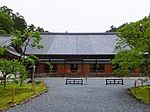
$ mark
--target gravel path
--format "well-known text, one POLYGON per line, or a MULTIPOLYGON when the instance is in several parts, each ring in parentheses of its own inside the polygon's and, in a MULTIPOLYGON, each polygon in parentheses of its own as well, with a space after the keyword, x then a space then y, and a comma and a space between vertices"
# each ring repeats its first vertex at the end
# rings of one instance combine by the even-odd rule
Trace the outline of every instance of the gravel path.
POLYGON ((142 104, 137 101, 127 94, 126 89, 132 86, 133 84, 133 80, 124 79, 126 80, 124 80, 125 84, 126 85, 105 85, 105 79, 95 78, 88 79, 88 85, 65 85, 65 80, 62 78, 48 78, 44 80, 49 87, 49 92, 42 95, 22 105, 14 107, 6 111, 9 112, 150 112, 150 105, 148 105, 142 104))

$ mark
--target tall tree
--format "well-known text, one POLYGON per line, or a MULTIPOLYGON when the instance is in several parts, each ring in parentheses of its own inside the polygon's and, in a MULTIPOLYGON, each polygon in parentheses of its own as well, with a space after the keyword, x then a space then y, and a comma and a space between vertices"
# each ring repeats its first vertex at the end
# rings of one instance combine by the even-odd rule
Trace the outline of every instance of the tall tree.
POLYGON ((28 26, 28 30, 31 31, 35 31, 36 27, 32 24, 28 26))
POLYGON ((13 29, 14 22, 13 21, 9 15, 8 14, 1 11, 0 12, 0 33, 1 35, 6 33, 9 34, 10 34, 10 33, 13 29))
MULTIPOLYGON (((131 63, 133 65, 134 63, 134 68, 136 69, 137 66, 135 66, 137 64, 136 62, 140 61, 140 57, 137 56, 142 55, 142 63, 138 63, 138 65, 140 68, 141 66, 141 73, 142 71, 145 75, 149 75, 150 73, 150 17, 146 17, 138 21, 124 24, 121 28, 117 30, 117 34, 119 38, 118 40, 117 47, 118 53, 122 53, 121 50, 126 48, 128 46, 130 47, 124 55, 127 54, 131 54, 128 56, 130 56, 135 60, 134 62, 130 61, 128 62, 131 63)), ((116 55, 116 59, 115 57, 114 61, 120 59, 120 58, 124 61, 125 61, 127 57, 119 57, 119 59, 116 55)), ((122 67, 125 65, 121 65, 122 67)), ((128 63, 127 65, 124 66, 128 66, 128 63)), ((128 57, 129 59, 131 58, 129 57, 128 57)), ((121 61, 120 64, 122 63, 121 61)))
POLYGON ((25 67, 21 64, 23 63, 21 63, 17 60, 11 60, 1 59, 0 62, 0 70, 2 73, 4 80, 4 90, 6 87, 6 83, 7 77, 8 75, 12 75, 16 76, 14 77, 19 76, 20 81, 20 85, 22 85, 23 81, 25 78, 27 74, 25 67))
POLYGON ((8 8, 7 6, 2 6, 1 8, 0 6, 0 11, 5 13, 8 14, 11 18, 13 15, 13 10, 8 8))
POLYGON ((16 30, 21 31, 21 33, 24 33, 25 29, 26 31, 27 25, 27 24, 23 16, 22 16, 18 13, 13 13, 13 10, 8 8, 9 7, 4 6, 2 7, 0 7, 0 11, 10 16, 10 17, 14 24, 13 25, 13 29, 16 30))
POLYGON ((27 27, 27 24, 23 16, 22 16, 18 13, 17 13, 12 17, 14 18, 12 18, 14 22, 14 26, 13 27, 14 29, 19 31, 23 34, 27 27))
POLYGON ((44 32, 44 29, 38 26, 36 29, 36 31, 40 32, 44 32))

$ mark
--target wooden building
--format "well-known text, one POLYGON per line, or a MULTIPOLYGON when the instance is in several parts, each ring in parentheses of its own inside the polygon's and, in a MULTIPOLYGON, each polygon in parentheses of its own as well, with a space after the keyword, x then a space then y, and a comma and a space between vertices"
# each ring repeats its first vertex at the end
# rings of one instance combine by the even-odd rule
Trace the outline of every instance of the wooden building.
POLYGON ((42 39, 41 42, 44 46, 44 49, 39 50, 28 47, 27 48, 26 54, 32 54, 36 55, 39 59, 36 65, 36 73, 34 73, 38 76, 53 76, 51 77, 58 76, 69 76, 76 77, 89 76, 93 77, 98 76, 100 77, 105 76, 113 76, 112 71, 113 73, 111 61, 114 57, 114 50, 116 43, 116 35, 113 33, 46 33, 48 34, 43 34, 41 35, 42 39), (48 70, 46 64, 45 66, 45 62, 51 62, 53 66, 53 70, 51 71, 48 70))

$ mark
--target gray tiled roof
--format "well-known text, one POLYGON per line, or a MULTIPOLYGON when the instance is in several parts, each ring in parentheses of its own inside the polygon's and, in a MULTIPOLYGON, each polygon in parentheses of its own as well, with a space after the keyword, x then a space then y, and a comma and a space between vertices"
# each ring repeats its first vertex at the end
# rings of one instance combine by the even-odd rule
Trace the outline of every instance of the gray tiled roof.
POLYGON ((6 47, 10 45, 11 43, 11 37, 7 37, 6 35, 6 37, 4 36, 2 37, 0 37, 0 46, 2 47, 6 47))
POLYGON ((39 50, 40 49, 35 49, 28 47, 26 53, 29 54, 65 54, 63 55, 70 54, 76 54, 74 55, 87 54, 91 55, 98 54, 114 54, 114 49, 116 44, 116 40, 117 36, 113 34, 101 33, 60 33, 49 33, 51 34, 41 35, 42 39, 41 42, 44 46, 44 48, 39 50))
POLYGON ((2 36, 4 37, 0 37, 0 47, 5 47, 9 53, 10 53, 16 56, 20 56, 21 54, 16 51, 12 46, 11 48, 11 36, 7 37, 9 36, 2 36))

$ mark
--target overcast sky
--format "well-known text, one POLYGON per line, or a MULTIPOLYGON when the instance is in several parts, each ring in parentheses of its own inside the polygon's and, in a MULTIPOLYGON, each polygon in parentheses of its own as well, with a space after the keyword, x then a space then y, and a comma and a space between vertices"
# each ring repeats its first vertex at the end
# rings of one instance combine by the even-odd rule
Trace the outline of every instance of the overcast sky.
POLYGON ((29 24, 33 23, 35 26, 39 26, 51 32, 66 32, 64 31, 73 32, 104 32, 107 30, 109 30, 111 25, 118 26, 119 26, 126 22, 136 21, 143 18, 144 16, 148 16, 150 12, 150 0, 0 0, 0 6, 4 6, 5 5, 10 8, 14 10, 14 12, 18 12, 25 17, 26 22, 29 24))

